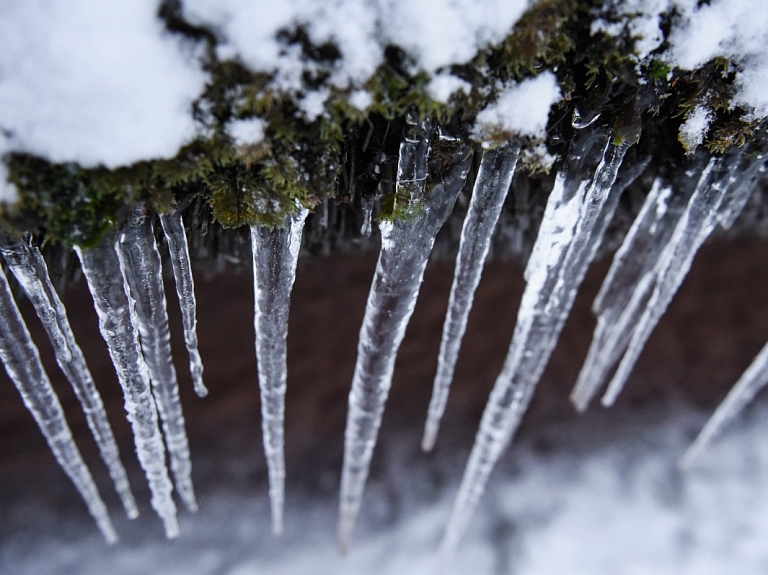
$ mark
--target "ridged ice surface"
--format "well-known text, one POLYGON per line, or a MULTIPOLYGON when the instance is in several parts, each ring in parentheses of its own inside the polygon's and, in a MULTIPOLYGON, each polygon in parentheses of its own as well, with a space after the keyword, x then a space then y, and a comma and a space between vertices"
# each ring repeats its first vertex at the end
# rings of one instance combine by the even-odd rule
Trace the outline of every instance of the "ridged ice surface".
POLYGON ((255 307, 254 319, 261 405, 263 442, 268 467, 273 533, 281 533, 283 528, 284 486, 285 481, 284 430, 285 397, 287 380, 287 340, 290 297, 295 278, 302 233, 308 210, 298 205, 296 213, 286 219, 284 227, 276 229, 258 226, 251 226, 255 307))
POLYGON ((133 432, 137 455, 148 480, 152 495, 151 504, 163 521, 167 537, 172 538, 178 536, 179 530, 176 513, 176 507, 171 494, 173 488, 169 478, 165 460, 165 448, 159 426, 157 410, 152 394, 149 373, 141 351, 133 304, 129 299, 113 237, 106 237, 96 247, 85 249, 76 247, 83 273, 87 281, 99 320, 100 331, 108 346, 111 358, 124 393, 125 407, 133 432))
POLYGON ((488 252, 492 235, 511 184, 520 150, 519 141, 484 151, 474 186, 468 211, 463 224, 460 243, 443 331, 436 374, 421 448, 426 451, 432 450, 435 444, 441 419, 445 410, 457 360, 469 315, 488 252))
POLYGON ((607 202, 628 144, 614 145, 609 141, 605 144, 601 159, 592 176, 589 166, 595 164, 605 138, 586 132, 574 145, 566 165, 556 179, 532 253, 525 271, 526 285, 509 351, 486 406, 442 544, 443 553, 447 554, 455 547, 466 529, 483 492, 489 476, 501 453, 511 440, 529 403, 536 385, 544 370, 573 304, 579 286, 600 242, 610 214, 604 211, 606 207, 615 208, 615 201, 607 202))
POLYGON ((190 371, 195 391, 199 397, 207 397, 208 391, 203 381, 203 364, 198 348, 196 309, 197 307, 193 277, 191 267, 188 243, 180 211, 172 214, 160 214, 160 221, 167 241, 172 265, 176 288, 181 310, 185 344, 189 357, 190 371))
POLYGON ((177 376, 173 362, 170 340, 170 331, 162 276, 161 257, 156 244, 151 218, 143 206, 139 206, 134 211, 119 235, 118 255, 128 291, 134 305, 143 355, 150 375, 152 391, 160 418, 177 492, 188 510, 196 512, 197 506, 191 476, 191 460, 184 418, 179 395, 177 376))
POLYGON ((724 158, 713 158, 703 172, 685 210, 677 223, 669 240, 659 255, 652 272, 655 284, 642 314, 637 320, 626 350, 602 400, 604 406, 612 405, 625 383, 645 344, 689 271, 697 251, 714 229, 721 218, 729 218, 733 210, 744 203, 738 202, 729 202, 721 206, 724 198, 730 187, 738 162, 724 158))
POLYGON ((0 357, 10 378, 18 390, 25 405, 35 419, 59 464, 77 488, 106 540, 110 543, 117 542, 117 536, 104 503, 75 443, 58 398, 41 363, 38 350, 33 342, 13 298, 5 275, 0 270, 0 357))
POLYGON ((421 203, 412 209, 408 217, 380 223, 382 246, 368 298, 358 345, 358 354, 349 398, 340 499, 339 540, 342 550, 347 547, 360 507, 364 488, 383 413, 391 384, 396 356, 415 305, 424 272, 437 232, 451 211, 469 170, 471 157, 467 148, 459 145, 454 153, 455 161, 429 190, 425 191, 428 154, 427 133, 405 141, 400 146, 397 184, 401 191, 407 189, 411 198, 421 198, 421 203))
POLYGON ((51 283, 46 264, 38 249, 26 241, 0 237, 0 251, 10 270, 32 304, 48 335, 54 350, 57 362, 70 383, 83 409, 87 422, 97 444, 102 458, 108 469, 126 513, 131 518, 138 517, 138 511, 109 421, 100 395, 70 326, 64 306, 51 283))

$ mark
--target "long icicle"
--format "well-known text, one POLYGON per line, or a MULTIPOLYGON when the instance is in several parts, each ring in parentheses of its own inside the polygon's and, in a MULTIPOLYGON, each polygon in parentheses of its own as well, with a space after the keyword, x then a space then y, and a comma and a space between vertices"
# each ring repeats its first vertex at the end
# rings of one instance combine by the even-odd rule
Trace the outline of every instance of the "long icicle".
POLYGON ((666 310, 687 274, 698 250, 716 226, 719 218, 728 217, 728 212, 718 211, 725 195, 729 188, 737 162, 722 158, 713 158, 703 172, 695 190, 668 243, 660 255, 655 268, 656 283, 645 310, 636 325, 626 351, 602 399, 602 405, 608 407, 612 405, 623 388, 648 339, 666 310))
POLYGON ((285 481, 284 438, 284 419, 287 376, 287 340, 290 297, 295 278, 302 233, 308 210, 298 204, 296 212, 287 218, 284 227, 280 229, 258 226, 251 226, 255 306, 254 320, 261 403, 263 443, 268 467, 273 532, 278 535, 283 529, 284 485, 285 481))
POLYGON ((616 363, 629 340, 633 325, 630 319, 642 311, 653 284, 647 285, 653 278, 649 273, 673 230, 675 221, 679 214, 668 208, 673 188, 663 185, 661 179, 656 179, 638 215, 631 226, 623 243, 615 255, 610 269, 593 304, 593 311, 598 315, 596 328, 588 354, 570 398, 580 411, 584 411, 590 401, 607 377, 607 371, 616 363))
POLYGON ((203 364, 198 348, 195 288, 191 268, 188 243, 180 211, 170 214, 160 214, 160 220, 168 245, 174 276, 176 288, 181 310, 185 344, 189 357, 190 372, 196 394, 200 397, 208 396, 208 390, 203 381, 203 364))
POLYGON ((107 542, 113 544, 118 540, 104 503, 75 443, 58 398, 41 363, 38 350, 33 342, 13 298, 5 275, 0 270, 0 356, 9 376, 17 388, 24 403, 35 419, 58 462, 80 493, 107 542))
POLYGON ((141 352, 134 308, 127 294, 127 286, 122 274, 114 237, 106 237, 96 247, 85 249, 75 246, 99 319, 100 331, 108 346, 109 352, 124 394, 126 412, 133 431, 137 455, 147 477, 152 494, 151 503, 163 522, 167 538, 173 538, 179 535, 176 507, 171 494, 173 488, 169 478, 165 460, 165 448, 158 424, 158 414, 152 393, 148 370, 141 352))
POLYGON ((367 303, 358 345, 358 354, 349 399, 340 498, 339 543, 342 550, 346 550, 361 504, 362 496, 386 401, 391 384, 396 356, 415 305, 424 272, 437 232, 451 211, 457 196, 465 181, 471 163, 471 152, 466 146, 454 144, 453 162, 435 185, 425 193, 429 144, 428 129, 414 137, 407 138, 401 143, 397 178, 398 196, 403 192, 416 202, 405 207, 411 212, 405 217, 395 217, 392 222, 380 222, 382 246, 367 303))
POLYGON ((516 327, 506 360, 489 398, 451 515, 441 547, 442 558, 448 557, 463 535, 483 492, 493 467, 515 433, 559 336, 586 270, 602 238, 598 237, 608 224, 602 212, 629 143, 614 145, 608 141, 591 183, 582 179, 581 166, 589 162, 594 146, 594 136, 587 134, 569 158, 568 164, 557 177, 525 275, 527 284, 521 303, 516 327))
POLYGON ((108 469, 127 516, 132 519, 138 517, 138 510, 101 397, 97 389, 82 352, 76 341, 67 317, 66 310, 51 282, 45 261, 37 248, 24 241, 2 237, 0 241, 0 251, 14 276, 33 305, 48 335, 54 350, 57 362, 70 383, 82 407, 88 424, 98 446, 102 458, 108 469))
POLYGON ((150 375, 152 390, 160 417, 176 488, 181 499, 189 511, 198 511, 191 476, 191 461, 185 422, 179 397, 178 382, 171 351, 169 322, 162 278, 161 257, 157 248, 152 221, 145 206, 138 205, 119 235, 118 255, 131 299, 134 303, 142 350, 150 375))
POLYGON ((746 405, 750 403, 757 393, 768 384, 768 344, 766 344, 755 358, 752 363, 742 375, 712 416, 680 461, 681 468, 687 468, 694 462, 726 425, 740 413, 746 405))
POLYGON ((494 149, 484 151, 467 214, 464 221, 449 300, 448 309, 444 324, 436 374, 422 443, 422 450, 430 451, 434 448, 441 419, 444 413, 462 341, 476 290, 479 283, 490 245, 490 241, 511 183, 520 150, 520 142, 513 142, 494 149))

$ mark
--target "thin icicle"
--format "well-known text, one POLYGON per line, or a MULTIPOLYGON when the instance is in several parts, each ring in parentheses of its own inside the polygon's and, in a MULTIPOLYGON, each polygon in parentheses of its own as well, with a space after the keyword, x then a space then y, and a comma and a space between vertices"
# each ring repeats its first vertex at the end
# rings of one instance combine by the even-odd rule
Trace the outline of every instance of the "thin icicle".
POLYGON ((431 451, 435 443, 441 419, 445 409, 461 344, 476 291, 490 246, 490 241, 511 183, 520 150, 520 142, 515 142, 484 151, 467 214, 464 221, 446 318, 444 324, 436 374, 422 444, 423 451, 431 451))
POLYGON ((766 344, 755 358, 752 363, 742 375, 715 412, 681 460, 679 465, 683 468, 689 467, 693 463, 730 421, 736 417, 755 396, 768 382, 768 344, 766 344))
POLYGON ((198 347, 196 308, 197 307, 187 239, 182 219, 181 213, 177 211, 171 214, 160 214, 160 220, 168 244, 177 293, 181 309, 185 344, 189 357, 190 371, 195 391, 200 398, 208 395, 208 391, 203 381, 203 366, 198 347))
POLYGON ((747 164, 743 169, 737 169, 733 175, 733 181, 730 187, 730 191, 723 200, 723 205, 718 214, 718 220, 722 228, 727 230, 731 228, 746 205, 759 177, 765 170, 765 155, 761 154, 756 158, 746 160, 747 164))
POLYGON ((175 505, 171 494, 172 488, 165 462, 165 450, 158 424, 158 415, 151 391, 149 373, 140 349, 139 338, 132 304, 127 294, 127 287, 123 278, 114 238, 104 238, 97 247, 86 249, 75 247, 99 318, 100 331, 108 346, 111 358, 124 394, 125 408, 132 427, 138 457, 147 477, 152 495, 151 504, 163 521, 167 538, 175 538, 179 532, 175 505))
MULTIPOLYGON (((513 437, 562 330, 586 270, 599 245, 608 222, 604 209, 622 160, 629 144, 615 145, 608 143, 591 182, 585 170, 594 154, 595 137, 587 133, 569 158, 568 164, 558 176, 547 205, 539 233, 525 273, 527 283, 518 314, 517 324, 505 363, 497 379, 486 407, 443 540, 442 551, 445 556, 453 550, 465 531, 482 494, 494 465, 513 437)), ((607 206, 614 208, 615 204, 612 200, 607 206)))
POLYGON ((21 240, 2 238, 0 242, 0 250, 8 266, 34 307, 50 339, 59 365, 72 386, 85 414, 88 423, 128 517, 133 518, 138 517, 138 511, 109 421, 100 395, 96 387, 81 350, 76 342, 68 320, 65 308, 51 282, 45 262, 38 249, 21 240))
POLYGON ((290 297, 295 278, 302 233, 308 210, 298 204, 296 212, 286 219, 285 226, 281 229, 256 226, 251 227, 254 281, 255 311, 254 318, 261 404, 263 441, 269 474, 269 486, 272 514, 272 531, 277 534, 283 531, 283 518, 285 471, 284 450, 284 418, 287 375, 287 338, 290 297))
POLYGON ((647 340, 670 303, 690 268, 697 251, 717 225, 718 218, 727 217, 727 213, 718 210, 731 182, 733 172, 737 162, 713 158, 705 169, 689 202, 685 211, 678 222, 670 239, 659 257, 654 271, 656 283, 645 310, 636 325, 626 351, 602 400, 603 406, 611 406, 622 389, 647 340))
POLYGON ((134 304, 142 351, 150 374, 152 390, 160 417, 176 488, 188 511, 198 511, 191 476, 191 462, 185 422, 179 397, 177 376, 173 362, 170 341, 170 332, 162 277, 161 258, 156 242, 152 222, 144 206, 137 206, 119 236, 118 255, 129 294, 134 304))
POLYGON ((34 417, 58 462, 80 493, 107 542, 111 544, 118 540, 104 503, 75 443, 58 398, 41 363, 38 350, 31 338, 13 298, 5 275, 0 270, 0 356, 9 376, 16 386, 26 406, 34 417))
POLYGON ((364 237, 370 237, 372 232, 372 217, 375 199, 371 197, 366 196, 361 199, 361 204, 363 212, 363 221, 360 232, 364 237))
POLYGON ((572 401, 580 411, 585 410, 589 402, 605 380, 608 371, 615 365, 629 340, 636 316, 641 312, 653 285, 653 274, 649 273, 672 232, 679 213, 668 208, 673 189, 656 179, 638 215, 634 221, 622 245, 616 253, 609 271, 593 304, 593 310, 598 316, 597 325, 587 357, 571 396, 572 401))
POLYGON ((382 247, 369 295, 358 345, 358 355, 349 399, 340 503, 339 540, 342 550, 346 549, 359 511, 373 451, 391 383, 396 356, 415 305, 424 272, 437 232, 450 213, 470 167, 471 152, 462 145, 455 146, 454 161, 428 193, 424 193, 427 174, 428 135, 424 134, 419 138, 406 139, 400 146, 397 188, 408 188, 412 198, 421 198, 421 205, 409 204, 413 208, 409 217, 381 223, 382 247))

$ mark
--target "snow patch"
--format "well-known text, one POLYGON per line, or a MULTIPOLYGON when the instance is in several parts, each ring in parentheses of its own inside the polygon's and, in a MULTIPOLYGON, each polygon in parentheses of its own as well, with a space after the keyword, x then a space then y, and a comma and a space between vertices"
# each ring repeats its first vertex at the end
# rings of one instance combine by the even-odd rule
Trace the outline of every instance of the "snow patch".
POLYGON ((455 76, 448 74, 439 74, 432 78, 427 88, 430 96, 435 100, 442 103, 447 103, 452 95, 458 92, 466 94, 471 91, 471 85, 467 82, 455 76))
POLYGON ((45 156, 56 162, 75 161, 87 166, 102 164, 112 167, 150 158, 171 157, 195 134, 190 102, 202 91, 205 78, 193 54, 176 39, 164 32, 161 21, 156 16, 157 2, 146 0, 140 2, 79 0, 75 3, 62 0, 31 0, 3 5, 3 17, 0 21, 0 128, 5 133, 5 147, 45 156))
POLYGON ((548 71, 532 79, 526 80, 518 84, 511 84, 501 93, 496 102, 491 104, 478 114, 475 129, 475 137, 480 140, 486 139, 489 135, 500 132, 538 138, 544 138, 550 107, 562 97, 555 75, 548 71))
POLYGON ((19 195, 18 190, 14 184, 8 180, 8 174, 6 166, 0 160, 0 203, 10 204, 14 204, 18 201, 19 195))
POLYGON ((264 132, 267 124, 266 121, 260 118, 250 118, 248 119, 240 119, 229 123, 227 127, 227 133, 232 139, 235 145, 239 147, 248 146, 261 142, 264 138, 264 132))
POLYGON ((679 140, 683 145, 688 154, 693 153, 698 146, 701 145, 709 129, 710 124, 712 120, 712 113, 707 109, 702 106, 697 106, 680 127, 679 134, 679 140))

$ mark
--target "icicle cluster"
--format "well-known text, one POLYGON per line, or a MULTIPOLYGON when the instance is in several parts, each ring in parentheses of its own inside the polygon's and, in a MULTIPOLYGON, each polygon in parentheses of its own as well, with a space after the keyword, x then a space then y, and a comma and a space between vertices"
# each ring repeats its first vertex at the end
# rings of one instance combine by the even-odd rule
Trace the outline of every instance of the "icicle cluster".
MULTIPOLYGON (((608 381, 603 406, 615 402, 644 346, 683 281, 700 247, 717 227, 730 228, 742 210, 766 165, 763 156, 746 148, 711 158, 700 150, 681 173, 640 179, 651 158, 638 158, 626 167, 622 162, 639 134, 618 135, 576 116, 575 135, 556 177, 524 276, 526 283, 509 349, 486 406, 442 542, 444 558, 456 547, 469 523, 497 461, 515 435, 569 315, 580 286, 627 187, 636 181, 650 185, 645 201, 616 255, 592 308, 597 318, 593 341, 570 398, 581 412, 608 381)), ((380 220, 381 249, 367 301, 349 399, 341 480, 338 534, 341 549, 347 549, 357 519, 392 380, 396 357, 414 308, 436 235, 450 213, 471 169, 472 148, 427 122, 408 122, 400 145, 394 193, 393 217, 380 220)), ((123 228, 94 247, 76 248, 123 393, 139 459, 152 491, 152 505, 163 521, 168 538, 179 534, 173 486, 189 511, 197 508, 191 477, 191 458, 173 362, 160 256, 151 212, 139 204, 123 228)), ((282 531, 285 483, 284 432, 289 305, 308 209, 300 204, 279 228, 252 226, 255 344, 273 532, 282 531)), ((462 232, 422 445, 426 451, 434 448, 474 297, 496 225, 513 179, 522 141, 514 140, 483 150, 462 232)), ((127 514, 134 518, 138 512, 100 397, 39 251, 28 239, 0 238, 0 254, 37 311, 54 348, 59 365, 73 386, 127 514)), ((72 439, 61 408, 9 290, 5 275, 0 273, 0 357, 63 468, 71 478, 108 541, 116 538, 104 505, 72 439)), ((187 242, 180 213, 159 216, 169 249, 181 310, 190 369, 197 395, 207 395, 196 333, 196 305, 187 242)), ((681 463, 689 465, 721 429, 768 381, 768 349, 766 345, 711 419, 681 463)), ((362 236, 371 234, 374 200, 363 200, 362 236)), ((327 225, 328 204, 317 208, 319 226, 327 225)))

